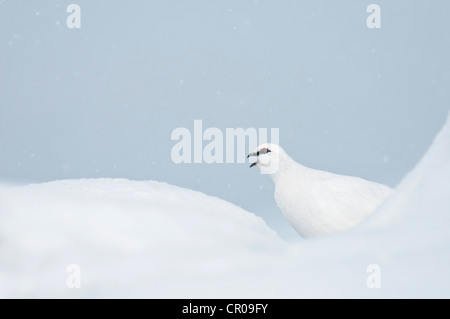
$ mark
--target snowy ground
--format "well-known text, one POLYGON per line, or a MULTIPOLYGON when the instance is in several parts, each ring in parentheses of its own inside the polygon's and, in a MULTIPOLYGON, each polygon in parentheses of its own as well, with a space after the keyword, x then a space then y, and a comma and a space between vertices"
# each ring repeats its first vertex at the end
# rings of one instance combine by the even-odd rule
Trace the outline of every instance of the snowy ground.
POLYGON ((450 195, 450 119, 418 166, 407 176, 387 202, 365 222, 349 233, 337 237, 285 243, 257 216, 222 200, 189 190, 157 182, 139 182, 124 180, 76 180, 18 187, 4 186, 0 190, 0 297, 146 297, 213 298, 220 297, 249 298, 353 297, 450 297, 450 195), (66 283, 68 276, 67 267, 72 264, 79 265, 81 270, 81 289, 69 289, 66 283), (369 288, 366 281, 375 275, 366 271, 370 264, 379 267, 380 288, 369 288))

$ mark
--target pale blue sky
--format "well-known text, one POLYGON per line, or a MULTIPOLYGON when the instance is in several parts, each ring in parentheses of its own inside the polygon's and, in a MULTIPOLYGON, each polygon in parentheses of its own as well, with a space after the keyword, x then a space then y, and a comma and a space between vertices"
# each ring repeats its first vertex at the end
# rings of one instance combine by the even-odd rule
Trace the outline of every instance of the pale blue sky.
POLYGON ((283 236, 289 237, 293 234, 282 218, 273 200, 273 185, 269 178, 249 169, 247 164, 205 164, 175 165, 171 160, 171 131, 179 126, 193 129, 194 119, 202 119, 204 127, 233 128, 280 128, 280 143, 293 158, 305 165, 337 173, 353 175, 395 186, 418 161, 444 122, 450 105, 450 1, 398 1, 162 1, 16 1, 0 0, 0 179, 36 182, 72 178, 118 177, 141 180, 157 180, 201 191, 227 200, 261 216, 283 236), (65 26, 66 8, 69 3, 78 3, 82 10, 82 29, 70 30, 65 26), (377 2, 381 7, 382 29, 371 30, 366 27, 366 6, 377 2))

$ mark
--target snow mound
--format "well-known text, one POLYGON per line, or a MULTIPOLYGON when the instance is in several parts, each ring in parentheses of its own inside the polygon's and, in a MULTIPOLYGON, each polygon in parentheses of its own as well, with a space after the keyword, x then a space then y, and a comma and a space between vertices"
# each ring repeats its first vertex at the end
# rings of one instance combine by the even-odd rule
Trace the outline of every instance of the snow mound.
POLYGON ((436 231, 443 232, 442 235, 446 235, 450 240, 450 233, 445 229, 449 226, 450 217, 450 114, 444 127, 436 137, 431 147, 416 167, 407 176, 397 188, 395 192, 383 206, 367 223, 367 227, 375 228, 392 227, 396 225, 405 224, 418 223, 423 225, 419 228, 427 230, 437 236, 436 231))
POLYGON ((450 208, 450 113, 446 124, 436 137, 429 149, 413 170, 407 175, 394 192, 381 207, 352 234, 347 234, 350 240, 354 234, 364 245, 361 251, 368 252, 371 259, 376 261, 384 270, 383 281, 389 284, 378 295, 384 297, 419 297, 450 298, 450 275, 449 271, 450 267, 450 208))
POLYGON ((0 232, 0 254, 2 261, 0 265, 0 296, 26 297, 73 296, 78 294, 66 288, 67 266, 71 264, 79 265, 83 272, 83 289, 79 290, 81 296, 115 296, 119 291, 107 289, 118 284, 125 289, 120 295, 132 295, 136 281, 143 281, 150 291, 161 292, 164 288, 154 289, 153 283, 164 278, 167 274, 194 270, 192 275, 201 275, 206 268, 218 273, 234 267, 236 260, 247 259, 247 252, 269 251, 280 245, 281 241, 261 218, 225 201, 197 192, 157 182, 139 182, 124 180, 99 179, 95 180, 74 180, 12 188, 5 188, 1 191, 0 232))
POLYGON ((421 161, 380 208, 367 220, 351 231, 342 235, 284 244, 261 219, 225 201, 196 192, 156 182, 134 182, 123 180, 78 180, 0 189, 0 297, 77 297, 214 298, 297 298, 308 297, 391 298, 450 297, 450 195, 450 118, 421 161), (81 289, 69 289, 66 284, 68 276, 67 267, 72 264, 80 265, 81 289))

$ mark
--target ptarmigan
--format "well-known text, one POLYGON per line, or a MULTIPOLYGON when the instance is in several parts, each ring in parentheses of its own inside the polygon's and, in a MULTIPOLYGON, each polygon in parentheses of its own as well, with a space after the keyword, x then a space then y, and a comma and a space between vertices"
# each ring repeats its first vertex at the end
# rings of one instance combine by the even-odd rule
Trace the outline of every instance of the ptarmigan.
POLYGON ((355 177, 339 175, 306 167, 296 162, 278 145, 266 143, 260 146, 247 157, 256 156, 258 160, 249 167, 257 166, 261 169, 261 173, 270 175, 275 184, 275 199, 278 206, 289 223, 304 238, 335 234, 351 229, 373 212, 386 198, 392 191, 389 187, 355 177))

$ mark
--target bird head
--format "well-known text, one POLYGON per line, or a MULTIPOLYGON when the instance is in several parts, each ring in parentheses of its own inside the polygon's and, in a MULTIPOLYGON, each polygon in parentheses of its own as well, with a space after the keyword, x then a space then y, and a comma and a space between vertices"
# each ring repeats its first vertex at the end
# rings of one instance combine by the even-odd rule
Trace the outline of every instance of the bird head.
POLYGON ((262 174, 276 174, 280 166, 280 157, 285 153, 278 145, 270 143, 265 143, 259 146, 258 146, 256 150, 248 155, 247 158, 252 157, 256 157, 256 161, 250 165, 250 168, 255 167, 255 166, 260 168, 262 174))

